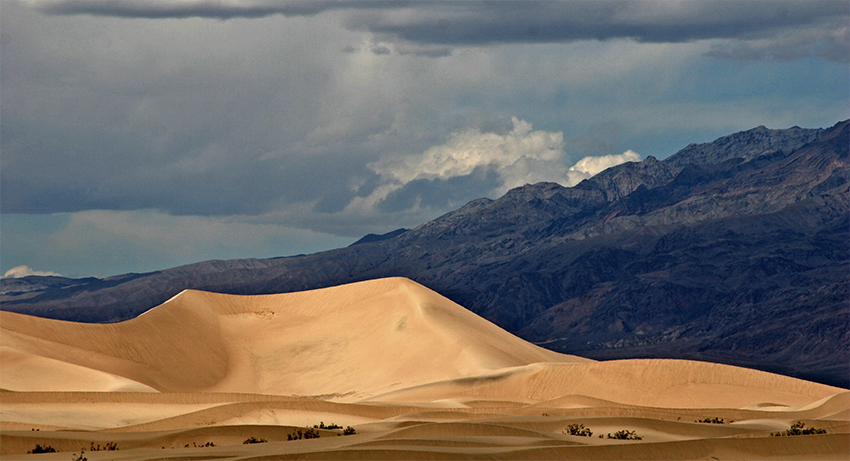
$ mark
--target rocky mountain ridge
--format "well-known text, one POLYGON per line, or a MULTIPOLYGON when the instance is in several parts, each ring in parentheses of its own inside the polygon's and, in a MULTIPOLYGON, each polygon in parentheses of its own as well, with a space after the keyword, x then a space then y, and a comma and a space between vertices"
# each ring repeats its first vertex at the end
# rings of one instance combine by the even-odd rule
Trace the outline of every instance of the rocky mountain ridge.
POLYGON ((435 290, 514 333, 555 350, 598 358, 653 357, 695 358, 749 366, 844 386, 850 385, 850 309, 848 298, 850 201, 848 197, 850 128, 846 120, 831 128, 772 130, 760 127, 699 145, 691 145, 663 161, 652 158, 613 167, 571 188, 545 182, 513 189, 497 200, 480 199, 414 229, 361 239, 350 247, 304 256, 258 260, 211 261, 145 274, 131 274, 103 279, 68 280, 33 277, 1 281, 3 309, 43 316, 97 322, 128 319, 188 288, 242 294, 289 292, 387 276, 406 276, 435 290))

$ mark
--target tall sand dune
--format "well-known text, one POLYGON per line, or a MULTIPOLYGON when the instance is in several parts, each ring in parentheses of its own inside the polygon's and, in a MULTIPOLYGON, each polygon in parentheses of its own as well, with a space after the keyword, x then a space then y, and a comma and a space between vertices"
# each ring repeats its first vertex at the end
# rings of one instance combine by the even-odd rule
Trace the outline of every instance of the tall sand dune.
POLYGON ((115 324, 84 324, 44 319, 6 312, 0 313, 0 343, 8 353, 64 362, 78 367, 73 371, 92 376, 75 380, 56 379, 46 368, 38 379, 10 372, 1 387, 12 390, 103 390, 103 385, 85 385, 106 373, 162 392, 241 392, 292 395, 328 395, 352 399, 407 386, 476 375, 499 369, 541 362, 590 362, 586 359, 554 353, 523 341, 434 292, 407 279, 391 278, 299 293, 258 296, 236 296, 188 290, 135 319, 115 324))
POLYGON ((5 460, 28 460, 36 444, 57 449, 38 458, 60 461, 85 448, 89 460, 268 459, 725 459, 850 460, 850 391, 746 368, 683 360, 624 360, 601 362, 551 352, 521 340, 429 289, 404 278, 390 278, 298 293, 258 296, 235 296, 188 290, 133 320, 112 324, 80 324, 0 312, 0 456, 5 460), (819 434, 775 437, 799 421, 819 434), (619 440, 608 435, 626 432, 635 436, 632 440, 619 440), (356 426, 355 434, 343 435, 345 426, 356 426), (585 428, 592 437, 575 434, 577 427, 585 428), (119 451, 103 451, 105 446, 117 446, 119 451))

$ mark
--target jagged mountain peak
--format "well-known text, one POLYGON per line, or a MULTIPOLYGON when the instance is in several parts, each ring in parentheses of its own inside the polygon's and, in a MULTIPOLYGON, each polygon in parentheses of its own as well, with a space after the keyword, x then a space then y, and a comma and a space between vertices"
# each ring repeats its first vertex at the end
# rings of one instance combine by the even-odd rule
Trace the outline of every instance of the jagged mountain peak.
POLYGON ((651 156, 640 162, 629 162, 609 168, 592 177, 579 183, 575 188, 590 190, 597 190, 601 192, 606 202, 611 202, 625 197, 641 186, 652 188, 665 184, 673 179, 677 170, 651 156))
POLYGON ((560 192, 566 188, 562 185, 554 182, 538 182, 540 183, 526 184, 510 190, 502 197, 513 200, 522 200, 547 199, 560 192))
POLYGON ((367 243, 371 243, 380 241, 385 240, 396 237, 402 234, 409 229, 404 228, 400 228, 383 234, 374 234, 370 233, 348 246, 353 246, 367 243))
POLYGON ((823 133, 824 129, 806 129, 795 126, 787 129, 769 129, 764 126, 759 127, 725 136, 709 143, 691 144, 666 159, 665 163, 673 167, 681 167, 687 164, 706 165, 719 163, 735 158, 748 160, 771 150, 791 151, 813 141, 823 133))

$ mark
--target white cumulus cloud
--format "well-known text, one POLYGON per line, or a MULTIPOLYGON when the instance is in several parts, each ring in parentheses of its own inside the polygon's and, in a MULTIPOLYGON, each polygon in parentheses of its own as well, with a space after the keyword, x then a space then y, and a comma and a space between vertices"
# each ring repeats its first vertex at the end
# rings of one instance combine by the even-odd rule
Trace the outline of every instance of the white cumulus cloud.
POLYGON ((491 192, 500 195, 512 188, 544 181, 556 182, 566 186, 571 186, 608 168, 627 162, 640 161, 642 156, 631 150, 618 154, 585 157, 569 167, 563 133, 532 129, 532 124, 512 116, 512 127, 507 133, 483 132, 477 129, 469 129, 453 133, 445 143, 433 146, 417 155, 386 157, 369 165, 371 169, 382 176, 387 182, 372 194, 373 203, 415 181, 430 180, 446 180, 468 176, 476 172, 492 172, 498 176, 499 186, 491 192))
POLYGON ((497 199, 510 189, 540 182, 553 182, 570 187, 606 168, 630 161, 641 161, 641 156, 630 150, 620 154, 586 157, 573 165, 572 158, 565 150, 566 143, 562 132, 535 130, 530 122, 512 116, 510 127, 501 131, 472 128, 457 130, 447 136, 444 141, 425 148, 418 154, 386 155, 367 166, 379 176, 375 182, 352 186, 364 188, 339 213, 322 215, 328 221, 358 222, 363 226, 376 222, 385 222, 391 215, 396 227, 414 227, 439 215, 458 208, 471 200, 484 197, 497 199))
POLYGON ((61 274, 55 272, 45 271, 37 271, 26 265, 20 265, 10 269, 6 271, 2 278, 20 278, 28 276, 61 276, 61 274))
POLYGON ((568 169, 572 177, 584 176, 582 179, 591 177, 604 170, 617 165, 628 162, 637 162, 641 161, 641 156, 637 153, 631 150, 627 150, 622 154, 616 154, 600 156, 591 156, 585 157, 580 160, 573 166, 568 169))
POLYGON ((510 188, 529 183, 544 181, 563 181, 566 172, 563 133, 534 130, 529 122, 512 117, 512 130, 503 134, 470 129, 453 133, 445 144, 430 147, 420 155, 383 159, 368 166, 377 173, 402 185, 418 179, 447 179, 471 174, 477 167, 496 172, 501 179, 503 192, 510 188))

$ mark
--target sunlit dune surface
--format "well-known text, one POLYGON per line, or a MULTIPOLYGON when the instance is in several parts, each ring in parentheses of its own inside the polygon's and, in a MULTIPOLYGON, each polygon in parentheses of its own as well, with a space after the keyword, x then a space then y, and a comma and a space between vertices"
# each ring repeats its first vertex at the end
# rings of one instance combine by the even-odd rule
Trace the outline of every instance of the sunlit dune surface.
POLYGON ((404 278, 390 278, 298 293, 243 297, 187 290, 137 318, 116 324, 78 324, 0 312, 0 455, 5 459, 35 459, 25 453, 37 444, 58 449, 37 459, 65 459, 84 448, 89 460, 202 459, 712 459, 847 459, 850 455, 850 391, 745 368, 682 360, 627 360, 600 362, 548 351, 517 338, 429 289, 404 278), (797 421, 826 431, 822 434, 772 437, 797 421), (607 436, 630 430, 641 440, 615 440, 607 436), (569 425, 582 425, 592 436, 569 435, 569 425), (318 438, 291 440, 315 425, 318 438), (242 444, 251 437, 264 443, 242 444), (342 435, 348 425, 357 433, 342 435), (103 450, 114 443, 118 451, 103 450))
MULTIPOLYGON (((354 400, 402 387, 469 376, 537 362, 590 362, 586 359, 554 353, 528 343, 508 333, 441 296, 409 280, 396 278, 299 293, 258 296, 234 296, 187 290, 137 318, 116 324, 80 324, 2 313, 3 345, 29 354, 42 356, 125 378, 163 392, 239 392, 287 395, 323 395, 345 400, 354 400)), ((71 382, 20 377, 2 385, 10 390, 102 390, 76 386, 71 382)))

